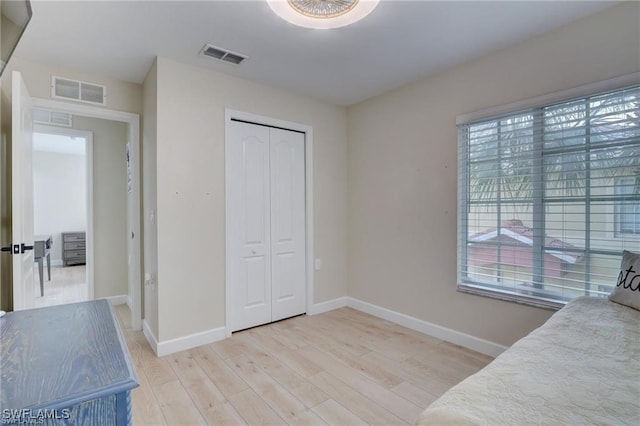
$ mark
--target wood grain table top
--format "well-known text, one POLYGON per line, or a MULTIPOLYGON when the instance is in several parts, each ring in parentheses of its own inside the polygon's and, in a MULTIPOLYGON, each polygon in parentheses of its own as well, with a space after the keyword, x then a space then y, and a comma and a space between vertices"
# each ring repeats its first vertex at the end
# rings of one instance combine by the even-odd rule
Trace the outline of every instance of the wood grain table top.
POLYGON ((0 318, 0 409, 43 408, 63 408, 108 395, 126 391, 138 386, 138 380, 120 329, 110 304, 105 300, 92 301, 12 312, 0 318))

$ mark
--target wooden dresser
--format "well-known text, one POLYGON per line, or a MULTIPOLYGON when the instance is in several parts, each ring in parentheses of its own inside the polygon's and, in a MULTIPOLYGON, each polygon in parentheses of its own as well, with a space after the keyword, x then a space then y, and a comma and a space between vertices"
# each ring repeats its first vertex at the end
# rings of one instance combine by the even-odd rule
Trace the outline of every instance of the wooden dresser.
POLYGON ((86 236, 85 232, 66 232, 61 234, 62 238, 62 258, 64 266, 77 265, 86 263, 86 236))
POLYGON ((92 301, 12 312, 0 318, 0 424, 15 424, 128 425, 132 424, 131 399, 131 390, 138 386, 138 381, 122 334, 110 303, 105 300, 92 301))

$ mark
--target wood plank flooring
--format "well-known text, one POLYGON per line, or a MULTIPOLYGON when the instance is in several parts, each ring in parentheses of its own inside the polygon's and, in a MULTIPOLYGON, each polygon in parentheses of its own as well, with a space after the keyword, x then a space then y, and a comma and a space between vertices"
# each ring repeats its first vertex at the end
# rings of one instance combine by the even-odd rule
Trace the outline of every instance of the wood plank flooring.
POLYGON ((44 295, 40 297, 40 284, 37 264, 34 265, 34 273, 36 276, 34 282, 34 307, 51 306, 88 300, 88 288, 86 274, 86 266, 82 265, 65 267, 59 266, 51 266, 51 279, 49 280, 45 260, 43 270, 43 284, 44 295))
POLYGON ((314 316, 302 316, 236 333, 229 339, 160 358, 156 357, 141 332, 133 332, 130 325, 130 312, 124 304, 115 307, 142 386, 133 391, 133 424, 146 425, 285 425, 391 425, 412 424, 422 410, 449 388, 488 364, 492 358, 408 329, 349 308, 344 308, 314 316))

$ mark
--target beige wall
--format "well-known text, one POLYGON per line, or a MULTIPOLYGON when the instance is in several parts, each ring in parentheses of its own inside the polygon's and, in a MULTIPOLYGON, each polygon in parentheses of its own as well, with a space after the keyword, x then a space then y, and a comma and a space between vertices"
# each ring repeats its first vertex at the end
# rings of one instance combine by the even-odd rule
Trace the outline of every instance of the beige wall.
POLYGON ((157 166, 156 162, 157 118, 157 63, 155 62, 145 79, 143 87, 143 135, 141 147, 142 169, 143 207, 144 260, 143 264, 145 273, 151 274, 151 281, 143 286, 144 296, 144 318, 156 338, 158 334, 158 296, 156 283, 158 274, 157 228, 155 219, 157 206, 157 188, 156 184, 157 166))
POLYGON ((128 137, 128 125, 125 123, 101 119, 73 116, 73 129, 91 131, 93 135, 93 212, 94 234, 94 298, 108 297, 128 294, 127 233, 126 145, 128 137))
POLYGON ((457 292, 456 283, 456 116, 638 71, 640 67, 639 3, 626 3, 503 51, 498 52, 348 108, 349 268, 349 296, 500 344, 509 345, 545 321, 553 312, 457 292))
MULTIPOLYGON (((72 69, 30 61, 15 56, 11 60, 1 78, 8 83, 2 86, 4 96, 10 100, 10 76, 13 69, 21 72, 31 96, 36 98, 51 99, 51 77, 56 76, 93 83, 106 86, 107 101, 104 108, 138 114, 142 113, 142 85, 86 73, 78 72, 72 69)), ((84 104, 94 106, 102 108, 102 106, 91 104, 84 104)))
POLYGON ((345 296, 347 287, 346 240, 347 206, 346 109, 263 85, 179 63, 163 58, 157 58, 157 219, 159 340, 162 341, 225 326, 225 215, 224 192, 224 129, 225 107, 312 126, 314 139, 314 213, 315 255, 323 259, 323 270, 315 272, 315 303, 345 296))

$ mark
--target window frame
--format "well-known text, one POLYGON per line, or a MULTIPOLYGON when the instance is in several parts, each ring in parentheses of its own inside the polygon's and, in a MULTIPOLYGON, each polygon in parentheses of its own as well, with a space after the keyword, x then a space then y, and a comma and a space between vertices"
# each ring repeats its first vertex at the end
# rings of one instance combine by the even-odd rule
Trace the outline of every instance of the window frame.
MULTIPOLYGON (((457 290, 461 292, 555 310, 564 306, 569 301, 546 297, 542 295, 531 296, 503 287, 486 283, 474 282, 467 279, 469 270, 467 260, 469 208, 468 198, 471 164, 467 163, 463 171, 461 166, 458 175, 457 268, 457 290)), ((458 155, 469 155, 469 144, 467 139, 464 144, 461 125, 501 119, 501 117, 512 116, 529 111, 533 112, 578 98, 587 98, 604 92, 613 91, 640 84, 640 72, 624 76, 514 103, 459 116, 455 119, 458 126, 458 155)), ((533 223, 544 223, 545 206, 543 182, 533 182, 533 200, 534 208, 533 223)), ((537 230, 537 251, 533 245, 533 256, 543 256, 544 235, 538 235, 544 230, 537 230)), ((535 168, 542 167, 542 151, 540 154, 533 156, 535 168)), ((532 276, 541 272, 543 262, 534 262, 532 276)), ((590 198, 588 192, 585 196, 585 206, 588 211, 590 198)), ((587 245, 584 249, 589 250, 588 242, 590 237, 587 229, 585 239, 587 245)), ((532 144, 540 143, 544 146, 544 142, 533 142, 532 144)), ((588 147, 584 153, 590 152, 588 147)), ((614 219, 616 227, 618 221, 614 219)))
MULTIPOLYGON (((638 210, 632 213, 638 216, 638 222, 633 225, 638 230, 635 232, 623 232, 622 227, 623 220, 622 218, 624 214, 621 210, 621 200, 616 200, 614 203, 614 238, 636 238, 640 239, 640 205, 634 207, 638 210)), ((617 196, 622 195, 620 192, 620 187, 628 185, 620 183, 623 181, 629 181, 636 178, 630 177, 620 177, 615 179, 614 188, 615 193, 617 196)))

